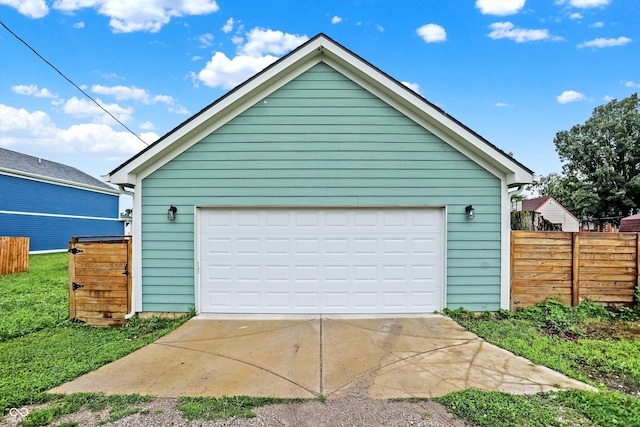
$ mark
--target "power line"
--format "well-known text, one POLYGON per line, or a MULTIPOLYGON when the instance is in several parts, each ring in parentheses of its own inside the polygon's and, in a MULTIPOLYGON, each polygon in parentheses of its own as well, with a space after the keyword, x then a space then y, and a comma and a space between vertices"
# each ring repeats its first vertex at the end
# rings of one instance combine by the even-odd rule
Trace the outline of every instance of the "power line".
POLYGON ((51 63, 47 60, 25 41, 16 34, 1 21, 0 20, 0 24, 3 27, 17 39, 30 49, 30 50, 71 84, 77 89, 86 97, 89 99, 118 123, 143 143, 148 146, 149 144, 147 143, 127 126, 116 117, 82 89, 63 73, 51 63))

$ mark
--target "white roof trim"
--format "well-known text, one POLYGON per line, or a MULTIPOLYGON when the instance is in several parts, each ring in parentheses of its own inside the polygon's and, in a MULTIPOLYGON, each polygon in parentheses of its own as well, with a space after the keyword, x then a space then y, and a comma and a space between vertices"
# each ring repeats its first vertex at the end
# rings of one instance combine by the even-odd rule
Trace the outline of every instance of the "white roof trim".
POLYGON ((115 189, 110 190, 102 187, 93 186, 73 181, 64 180, 36 174, 5 168, 0 168, 0 174, 32 180, 70 187, 102 193, 112 195, 120 195, 121 193, 119 190, 115 189))
POLYGON ((429 124, 430 129, 448 142, 456 141, 470 153, 506 176, 506 185, 511 186, 532 183, 534 178, 532 172, 462 124, 381 71, 327 37, 321 34, 279 60, 263 71, 236 88, 166 135, 148 148, 119 167, 106 177, 108 182, 135 186, 141 174, 146 176, 213 131, 270 93, 274 91, 323 59, 327 59, 353 74, 360 82, 365 82, 402 107, 405 113, 411 112, 415 119, 429 124), (178 141, 185 142, 177 147, 173 144, 178 141))

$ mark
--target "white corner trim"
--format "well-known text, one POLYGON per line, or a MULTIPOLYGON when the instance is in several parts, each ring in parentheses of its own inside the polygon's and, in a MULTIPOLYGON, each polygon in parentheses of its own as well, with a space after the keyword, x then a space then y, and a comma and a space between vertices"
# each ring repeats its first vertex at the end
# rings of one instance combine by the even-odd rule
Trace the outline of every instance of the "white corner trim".
POLYGON ((510 309, 511 283, 511 252, 510 248, 511 240, 510 205, 510 197, 508 193, 508 185, 503 182, 501 196, 501 267, 500 290, 500 309, 510 309))
POLYGON ((142 312, 142 225, 142 205, 141 201, 142 189, 142 183, 140 180, 136 186, 136 190, 133 196, 133 212, 138 214, 133 214, 132 229, 132 242, 133 246, 132 251, 133 263, 132 274, 132 311, 137 312, 142 312))

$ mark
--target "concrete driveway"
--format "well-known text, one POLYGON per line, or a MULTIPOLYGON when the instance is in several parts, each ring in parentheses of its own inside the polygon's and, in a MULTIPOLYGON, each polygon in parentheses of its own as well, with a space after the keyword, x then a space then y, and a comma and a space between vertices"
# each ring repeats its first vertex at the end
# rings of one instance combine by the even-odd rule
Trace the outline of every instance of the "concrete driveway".
POLYGON ((527 394, 560 389, 594 389, 589 386, 531 362, 490 344, 464 329, 449 318, 437 315, 378 317, 315 315, 311 316, 231 317, 197 316, 158 341, 106 366, 52 390, 56 393, 90 392, 133 393, 167 397, 241 395, 309 398, 323 395, 329 398, 356 391, 372 398, 425 397, 440 396, 456 390, 472 388, 527 394))

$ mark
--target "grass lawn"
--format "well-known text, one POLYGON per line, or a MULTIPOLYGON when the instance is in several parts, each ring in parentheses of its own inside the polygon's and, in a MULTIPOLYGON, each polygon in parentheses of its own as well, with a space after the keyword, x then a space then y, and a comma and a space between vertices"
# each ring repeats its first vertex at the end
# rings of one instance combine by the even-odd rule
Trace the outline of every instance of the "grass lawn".
POLYGON ((187 317, 176 319, 134 319, 121 328, 93 328, 67 319, 68 313, 67 253, 34 255, 30 257, 29 271, 13 275, 0 276, 0 367, 0 413, 4 414, 12 408, 45 401, 49 398, 45 391, 126 355, 154 341, 185 322, 187 317))
POLYGON ((611 312, 592 302, 586 302, 573 309, 551 300, 543 304, 515 312, 484 313, 479 317, 465 310, 447 311, 448 315, 473 332, 490 342, 537 363, 598 387, 600 392, 576 391, 545 393, 529 396, 516 396, 503 393, 468 390, 451 394, 437 400, 445 405, 458 416, 480 426, 640 426, 640 310, 623 308, 611 312))

